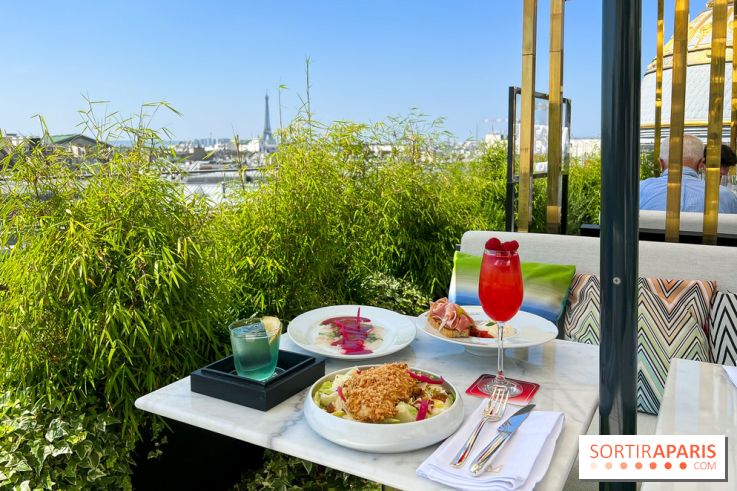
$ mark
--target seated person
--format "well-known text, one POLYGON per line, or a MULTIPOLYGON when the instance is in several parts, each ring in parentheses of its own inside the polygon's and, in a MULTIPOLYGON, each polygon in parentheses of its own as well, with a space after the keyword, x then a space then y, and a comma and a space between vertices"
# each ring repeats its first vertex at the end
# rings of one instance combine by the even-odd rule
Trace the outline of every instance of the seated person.
MULTIPOLYGON (((727 176, 731 169, 729 169, 737 164, 737 155, 728 145, 722 144, 721 148, 720 171, 720 176, 727 176)), ((706 147, 704 153, 704 159, 706 159, 706 147)))
MULTIPOLYGON (((699 139, 691 135, 683 135, 683 160, 681 191, 681 211, 688 212, 704 212, 705 182, 698 176, 698 171, 704 167, 704 145, 699 139)), ((646 210, 665 211, 667 196, 669 138, 664 138, 662 142, 659 162, 662 173, 660 177, 646 179, 640 183, 640 210, 646 210)), ((737 196, 724 187, 719 187, 719 213, 737 213, 737 196)))

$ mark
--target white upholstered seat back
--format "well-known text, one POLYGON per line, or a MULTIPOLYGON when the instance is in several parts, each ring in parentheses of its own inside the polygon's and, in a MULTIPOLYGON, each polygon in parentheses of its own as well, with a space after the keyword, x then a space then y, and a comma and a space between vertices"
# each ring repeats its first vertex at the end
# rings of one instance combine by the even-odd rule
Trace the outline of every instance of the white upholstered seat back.
MULTIPOLYGON (((666 213, 663 211, 657 211, 641 210, 639 214, 639 224, 640 228, 657 230, 665 230, 665 217, 666 213)), ((699 233, 703 232, 703 214, 694 212, 681 212, 680 217, 680 231, 693 232, 699 233)), ((723 213, 719 215, 718 226, 718 233, 737 235, 737 214, 725 214, 723 213)))
MULTIPOLYGON (((645 277, 658 277, 670 279, 692 279, 715 280, 719 290, 737 292, 737 248, 732 247, 640 241, 639 248, 639 275, 645 277)), ((575 265, 578 273, 599 273, 599 238, 589 237, 509 232, 477 231, 469 231, 464 234, 461 243, 461 251, 471 254, 481 254, 486 240, 493 236, 499 237, 501 241, 516 240, 520 243, 520 257, 524 261, 575 265)))

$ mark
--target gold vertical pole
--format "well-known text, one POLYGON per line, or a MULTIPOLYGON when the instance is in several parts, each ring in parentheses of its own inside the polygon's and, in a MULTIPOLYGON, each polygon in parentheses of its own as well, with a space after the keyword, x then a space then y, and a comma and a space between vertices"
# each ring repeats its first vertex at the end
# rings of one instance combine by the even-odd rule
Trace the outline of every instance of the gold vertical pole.
POLYGON ((687 57, 687 51, 689 12, 689 0, 676 0, 675 11, 674 44, 672 76, 672 89, 669 150, 665 240, 669 242, 678 242, 680 234, 680 216, 683 142, 687 57))
POLYGON ((561 230, 562 174, 562 103, 563 81, 563 56, 564 16, 565 0, 551 0, 550 11, 550 51, 548 138, 547 191, 547 233, 558 234, 561 230))
MULTIPOLYGON (((735 40, 737 40, 737 8, 733 6, 732 29, 732 53, 731 57, 732 63, 732 82, 731 105, 730 141, 730 146, 733 151, 737 151, 737 63, 735 63, 735 40)), ((736 169, 732 166, 732 170, 736 169)))
POLYGON ((727 10, 728 0, 714 0, 712 10, 712 33, 709 109, 705 194, 705 204, 703 224, 703 243, 708 244, 716 244, 717 238, 720 174, 721 149, 723 129, 723 114, 727 25, 727 10))
POLYGON ((519 186, 518 232, 528 232, 531 215, 531 195, 532 187, 531 172, 533 161, 534 135, 534 109, 536 38, 537 0, 524 0, 523 15, 523 47, 522 70, 521 109, 520 138, 520 163, 519 186))
POLYGON ((654 160, 656 172, 658 175, 661 169, 657 164, 660 157, 662 114, 662 89, 663 67, 664 20, 664 0, 658 0, 657 44, 656 55, 656 81, 655 94, 656 98, 655 102, 654 143, 654 160))
MULTIPOLYGON (((732 49, 731 53, 732 71, 732 81, 731 104, 732 111, 731 115, 730 132, 730 146, 732 150, 737 152, 737 63, 735 63, 735 40, 737 40, 737 7, 732 0, 733 7, 732 8, 732 49)), ((730 167, 728 175, 733 176, 737 175, 737 166, 730 167)))

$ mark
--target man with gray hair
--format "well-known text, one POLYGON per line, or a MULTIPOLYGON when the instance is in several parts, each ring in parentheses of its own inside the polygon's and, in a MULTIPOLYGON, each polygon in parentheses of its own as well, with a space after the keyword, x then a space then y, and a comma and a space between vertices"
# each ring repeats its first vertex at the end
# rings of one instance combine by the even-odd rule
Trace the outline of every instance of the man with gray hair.
MULTIPOLYGON (((705 183, 699 176, 698 172, 704 168, 704 145, 699 139, 691 135, 683 135, 683 162, 681 192, 681 211, 688 212, 704 212, 705 183)), ((640 210, 647 210, 666 211, 666 205, 668 174, 667 170, 668 164, 669 138, 663 138, 661 145, 661 151, 659 161, 662 173, 660 177, 646 179, 640 183, 640 210)), ((737 196, 727 189, 720 185, 719 194, 719 213, 737 213, 737 196)))

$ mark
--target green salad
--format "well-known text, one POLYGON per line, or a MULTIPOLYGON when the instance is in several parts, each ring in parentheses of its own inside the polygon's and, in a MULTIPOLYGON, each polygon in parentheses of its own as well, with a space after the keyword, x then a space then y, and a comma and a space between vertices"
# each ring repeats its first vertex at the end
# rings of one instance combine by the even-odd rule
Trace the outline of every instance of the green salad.
MULTIPOLYGON (((407 379, 413 384, 408 391, 412 394, 396 402, 389 397, 382 400, 380 395, 376 403, 377 396, 366 398, 366 402, 350 400, 358 396, 352 394, 350 380, 361 375, 361 370, 356 367, 345 373, 337 375, 333 380, 323 382, 312 395, 314 402, 322 409, 334 416, 344 419, 387 424, 393 424, 419 421, 439 415, 451 407, 455 400, 455 395, 443 387, 444 379, 438 379, 407 369, 406 373, 410 378, 403 376, 405 388, 407 379), (368 420, 362 416, 365 406, 373 404, 380 405, 384 413, 379 412, 383 419, 377 420, 368 420), (361 407, 360 414, 352 414, 349 407, 356 410, 356 406, 361 407)), ((377 411, 369 407, 367 411, 375 416, 377 411)), ((392 381, 380 380, 380 384, 392 384, 392 381)), ((382 392, 378 388, 372 395, 382 392)))

